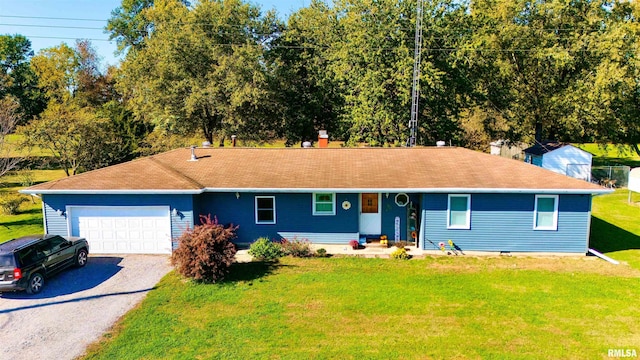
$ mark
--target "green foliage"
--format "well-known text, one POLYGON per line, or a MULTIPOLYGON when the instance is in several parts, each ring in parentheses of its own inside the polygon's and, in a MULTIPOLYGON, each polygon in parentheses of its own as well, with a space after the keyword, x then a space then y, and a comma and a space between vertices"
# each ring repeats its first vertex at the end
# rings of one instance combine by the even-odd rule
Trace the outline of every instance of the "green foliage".
POLYGON ((285 256, 290 256, 303 258, 306 257, 312 257, 313 253, 310 247, 310 241, 307 239, 303 239, 293 238, 292 240, 284 239, 284 238, 280 241, 280 245, 285 256))
POLYGON ((0 208, 4 214, 9 215, 14 215, 18 214, 19 209, 22 203, 29 201, 22 195, 10 193, 4 193, 0 195, 0 208))
POLYGON ((210 283, 214 283, 222 280, 235 260, 236 248, 231 241, 236 238, 236 232, 237 226, 231 226, 225 227, 217 222, 216 218, 200 215, 201 224, 184 232, 179 239, 178 248, 172 253, 171 260, 177 272, 186 277, 199 281, 210 283))
POLYGON ((32 171, 28 169, 21 169, 16 172, 16 175, 21 186, 26 188, 27 187, 32 186, 35 182, 33 171, 32 171))
POLYGON ((393 251, 390 255, 391 258, 395 259, 404 260, 408 260, 410 257, 410 255, 409 255, 404 247, 400 247, 393 251))
POLYGON ((24 136, 24 147, 38 147, 51 156, 64 169, 68 176, 73 175, 83 170, 91 170, 113 164, 120 161, 125 139, 116 132, 108 118, 100 117, 89 108, 80 108, 71 103, 64 104, 50 103, 46 110, 41 114, 40 118, 18 129, 18 133, 24 136))
POLYGON ((251 244, 248 253, 255 259, 259 261, 277 261, 280 257, 284 256, 283 248, 277 243, 271 240, 267 237, 261 237, 251 244))
POLYGON ((144 39, 143 44, 134 51, 130 51, 122 65, 122 75, 119 79, 118 87, 130 100, 129 105, 137 117, 152 122, 164 129, 180 133, 191 133, 200 132, 206 140, 213 142, 214 136, 222 139, 235 133, 245 138, 267 138, 271 133, 263 131, 270 124, 264 113, 256 110, 268 100, 262 43, 269 41, 269 28, 276 18, 272 15, 262 16, 255 6, 237 0, 197 2, 189 8, 179 1, 154 1, 154 6, 144 10, 145 19, 153 24, 153 36, 144 39))
POLYGON ((19 107, 16 113, 21 115, 16 124, 23 124, 29 121, 32 117, 37 115, 44 109, 46 102, 43 95, 37 86, 38 80, 37 76, 30 67, 30 60, 33 55, 33 51, 31 47, 31 43, 25 36, 17 35, 0 35, 0 99, 12 97, 18 100, 19 107))
POLYGON ((319 248, 318 250, 317 248, 315 255, 318 257, 328 257, 327 250, 323 248, 319 248))

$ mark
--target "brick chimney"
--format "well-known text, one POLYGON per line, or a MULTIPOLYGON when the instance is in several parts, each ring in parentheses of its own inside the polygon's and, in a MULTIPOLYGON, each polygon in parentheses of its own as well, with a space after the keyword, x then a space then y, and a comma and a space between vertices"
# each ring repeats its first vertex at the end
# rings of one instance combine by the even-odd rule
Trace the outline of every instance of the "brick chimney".
POLYGON ((318 143, 319 148, 327 148, 328 146, 328 135, 326 130, 320 130, 318 136, 318 143))

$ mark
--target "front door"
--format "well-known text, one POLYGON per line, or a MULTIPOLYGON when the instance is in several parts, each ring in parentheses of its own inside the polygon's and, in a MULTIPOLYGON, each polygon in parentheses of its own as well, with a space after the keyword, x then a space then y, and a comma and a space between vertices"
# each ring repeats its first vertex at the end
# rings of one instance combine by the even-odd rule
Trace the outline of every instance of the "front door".
POLYGON ((381 214, 380 207, 381 201, 380 194, 376 193, 362 193, 360 201, 360 234, 367 235, 381 235, 381 214))

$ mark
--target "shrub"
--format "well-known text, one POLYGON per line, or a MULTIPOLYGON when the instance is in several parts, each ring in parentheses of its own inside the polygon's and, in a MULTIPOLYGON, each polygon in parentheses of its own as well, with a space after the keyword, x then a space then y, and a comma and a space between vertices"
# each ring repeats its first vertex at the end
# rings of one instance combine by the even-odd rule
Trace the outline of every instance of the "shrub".
POLYGON ((300 240, 294 237, 294 239, 290 241, 284 238, 283 238, 280 243, 284 255, 288 255, 299 258, 312 256, 312 251, 310 246, 310 242, 308 239, 304 239, 300 240))
POLYGON ((28 201, 24 196, 15 194, 3 194, 0 198, 0 208, 4 214, 9 215, 14 215, 18 213, 19 208, 22 203, 28 201))
POLYGON ((397 248, 397 249, 393 251, 390 255, 393 259, 407 260, 411 257, 410 256, 407 252, 405 248, 397 248))
POLYGON ((19 181, 22 187, 28 187, 32 186, 35 182, 34 176, 32 171, 28 169, 22 169, 16 172, 19 181))
POLYGON ((251 244, 250 248, 248 252, 251 256, 257 260, 262 261, 275 261, 284 255, 282 247, 278 244, 272 241, 267 237, 261 237, 251 244))
POLYGON ((225 227, 217 222, 217 218, 211 219, 210 215, 206 216, 200 216, 201 225, 196 226, 192 229, 187 230, 179 239, 179 246, 172 254, 171 262, 179 273, 184 276, 195 280, 214 283, 223 279, 228 272, 230 267, 235 260, 236 246, 230 241, 236 238, 236 231, 238 227, 232 225, 225 227))
POLYGON ((327 257, 328 255, 326 249, 322 248, 320 248, 316 250, 316 256, 319 257, 327 257))

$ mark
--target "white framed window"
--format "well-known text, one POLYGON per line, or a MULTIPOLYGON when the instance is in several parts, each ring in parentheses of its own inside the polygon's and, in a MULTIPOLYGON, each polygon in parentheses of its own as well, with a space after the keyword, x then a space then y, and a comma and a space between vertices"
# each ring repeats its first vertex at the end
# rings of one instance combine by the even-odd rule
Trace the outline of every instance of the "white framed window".
POLYGON ((470 217, 471 213, 470 206, 471 196, 468 194, 448 194, 448 200, 447 223, 447 228, 452 229, 470 229, 470 217))
POLYGON ((313 215, 336 215, 336 206, 335 193, 313 193, 313 215))
POLYGON ((255 214, 256 224, 276 224, 276 211, 275 196, 255 196, 255 214))
POLYGON ((397 206, 401 207, 405 207, 409 202, 409 196, 405 193, 398 193, 395 197, 395 202, 397 206))
POLYGON ((558 210, 558 202, 559 198, 558 195, 535 195, 534 216, 533 230, 557 230, 558 210))

